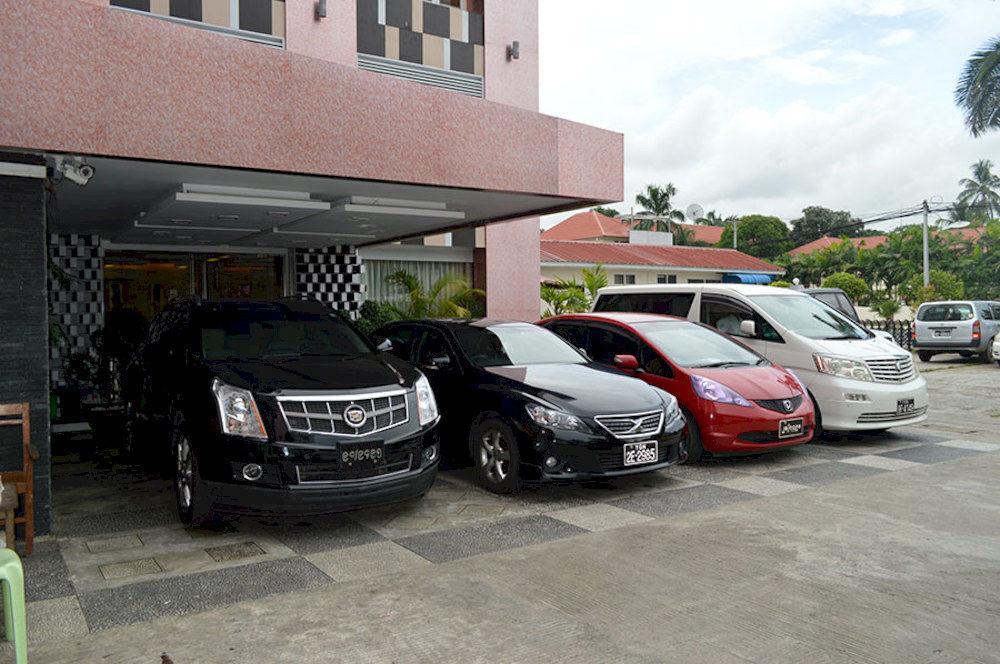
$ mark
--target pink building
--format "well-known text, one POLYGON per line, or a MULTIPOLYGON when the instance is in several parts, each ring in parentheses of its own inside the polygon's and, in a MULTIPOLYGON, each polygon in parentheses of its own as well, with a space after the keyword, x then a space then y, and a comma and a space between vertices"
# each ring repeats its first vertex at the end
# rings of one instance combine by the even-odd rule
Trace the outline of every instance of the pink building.
MULTIPOLYGON (((344 310, 355 312, 365 297, 364 251, 390 262, 395 252, 430 263, 472 262, 491 316, 533 319, 538 311, 539 249, 538 215, 623 199, 622 135, 538 113, 538 2, 528 0, 0 0, 0 227, 6 240, 0 284, 0 402, 30 402, 34 440, 41 457, 36 467, 38 518, 46 529, 49 499, 49 392, 67 384, 64 361, 87 346, 89 334, 128 310, 148 317, 172 297, 188 293, 207 297, 314 296, 344 310), (430 235, 437 247, 421 247, 430 235)), ((13 443, 0 438, 0 470, 19 459, 13 443)))

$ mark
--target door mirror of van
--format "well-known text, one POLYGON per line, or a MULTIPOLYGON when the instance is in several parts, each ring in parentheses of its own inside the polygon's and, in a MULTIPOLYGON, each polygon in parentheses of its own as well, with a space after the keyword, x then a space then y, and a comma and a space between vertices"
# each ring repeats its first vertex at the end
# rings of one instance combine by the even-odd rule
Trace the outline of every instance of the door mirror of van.
POLYGON ((740 330, 741 336, 752 338, 757 338, 756 322, 752 320, 742 320, 740 323, 740 330))
POLYGON ((386 338, 377 343, 376 349, 380 352, 391 352, 395 349, 391 340, 386 338))
POLYGON ((451 358, 446 355, 442 355, 431 358, 431 366, 437 369, 448 369, 451 365, 451 358))
POLYGON ((620 355, 615 355, 613 362, 615 367, 627 371, 638 371, 640 367, 638 360, 634 355, 622 354, 620 355))

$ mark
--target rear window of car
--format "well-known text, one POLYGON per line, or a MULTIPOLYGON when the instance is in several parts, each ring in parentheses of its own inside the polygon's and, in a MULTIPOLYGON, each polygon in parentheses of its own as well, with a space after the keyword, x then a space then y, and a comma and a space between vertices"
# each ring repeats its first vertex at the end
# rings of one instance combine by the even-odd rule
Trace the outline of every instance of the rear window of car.
POLYGON ((920 308, 917 314, 917 320, 923 322, 953 322, 970 320, 974 318, 974 312, 973 308, 970 304, 958 303, 956 304, 937 304, 927 305, 920 308))
POLYGON ((599 312, 627 312, 648 313, 681 317, 688 317, 694 298, 694 293, 612 293, 600 296, 593 310, 599 312))

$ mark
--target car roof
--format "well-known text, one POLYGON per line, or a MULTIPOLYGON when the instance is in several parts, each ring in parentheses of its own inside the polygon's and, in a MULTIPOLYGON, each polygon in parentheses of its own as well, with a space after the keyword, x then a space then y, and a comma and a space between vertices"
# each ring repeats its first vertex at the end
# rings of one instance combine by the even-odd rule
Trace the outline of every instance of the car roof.
POLYGON ((760 295, 780 295, 810 297, 803 292, 785 288, 777 288, 772 286, 739 284, 665 284, 634 286, 611 286, 600 289, 598 294, 650 293, 693 292, 716 293, 738 293, 745 296, 760 295))
POLYGON ((846 294, 846 292, 839 288, 818 287, 816 288, 807 288, 802 291, 811 295, 815 294, 836 293, 846 294))
POLYGON ((502 325, 532 325, 529 322, 516 320, 483 318, 456 319, 416 318, 414 319, 405 319, 389 323, 394 325, 403 324, 417 324, 428 325, 442 328, 451 329, 465 327, 492 327, 502 325))
POLYGON ((615 322, 626 325, 631 325, 649 322, 662 322, 666 321, 681 322, 691 322, 684 318, 673 316, 645 313, 611 312, 594 312, 592 313, 583 313, 565 314, 546 319, 546 322, 564 320, 582 320, 615 322))

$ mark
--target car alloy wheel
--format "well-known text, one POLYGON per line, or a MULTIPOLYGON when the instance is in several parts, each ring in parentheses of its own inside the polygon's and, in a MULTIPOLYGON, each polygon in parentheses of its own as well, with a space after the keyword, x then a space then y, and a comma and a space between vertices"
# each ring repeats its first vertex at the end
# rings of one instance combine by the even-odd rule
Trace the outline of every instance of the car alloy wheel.
POLYGON ((515 435, 507 423, 498 417, 487 417, 474 427, 470 434, 470 445, 478 482, 482 487, 493 493, 502 494, 516 493, 521 489, 520 466, 520 456, 515 435))
POLYGON ((499 485, 504 483, 509 475, 511 457, 509 445, 504 439, 502 432, 495 428, 489 428, 484 432, 480 442, 479 453, 479 464, 488 480, 493 483, 499 485))
POLYGON ((190 443, 185 435, 179 435, 175 450, 176 462, 175 487, 179 507, 184 512, 190 512, 192 503, 193 465, 190 443))

